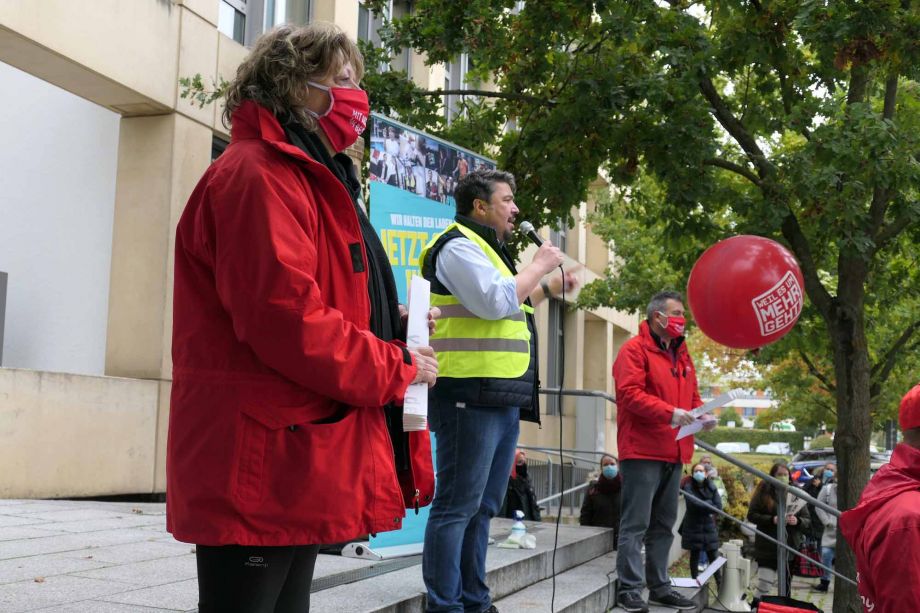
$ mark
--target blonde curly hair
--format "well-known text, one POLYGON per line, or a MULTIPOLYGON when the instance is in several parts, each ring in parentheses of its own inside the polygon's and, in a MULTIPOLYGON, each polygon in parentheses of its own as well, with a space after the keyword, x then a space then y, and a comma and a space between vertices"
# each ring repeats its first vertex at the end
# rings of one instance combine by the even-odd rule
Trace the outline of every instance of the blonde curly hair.
POLYGON ((356 44, 337 25, 326 22, 316 22, 303 26, 281 25, 265 33, 257 39, 250 53, 237 69, 236 76, 227 89, 225 108, 222 115, 223 126, 230 128, 232 115, 244 100, 253 100, 279 116, 289 113, 307 129, 315 132, 318 123, 306 110, 305 103, 309 90, 307 82, 321 80, 340 69, 343 65, 350 62, 355 70, 355 81, 360 83, 364 70, 363 58, 356 44))

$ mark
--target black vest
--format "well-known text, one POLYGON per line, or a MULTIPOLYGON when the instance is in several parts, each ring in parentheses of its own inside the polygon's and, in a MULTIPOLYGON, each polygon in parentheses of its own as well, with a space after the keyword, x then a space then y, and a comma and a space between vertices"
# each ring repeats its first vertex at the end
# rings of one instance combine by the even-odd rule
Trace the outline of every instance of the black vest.
MULTIPOLYGON (((528 313, 526 319, 530 337, 530 360, 526 373, 515 379, 478 377, 470 378, 439 377, 431 393, 440 400, 465 403, 471 406, 519 406, 522 420, 540 423, 537 341, 535 321, 533 315, 528 313)), ((431 283, 431 292, 442 295, 452 294, 436 277, 437 256, 447 242, 464 235, 458 230, 453 230, 441 236, 428 252, 422 266, 422 276, 431 283)), ((499 255, 513 273, 518 274, 513 261, 504 246, 498 240, 495 230, 458 214, 455 219, 459 223, 472 230, 486 241, 499 255)), ((529 299, 524 304, 530 304, 529 299)))

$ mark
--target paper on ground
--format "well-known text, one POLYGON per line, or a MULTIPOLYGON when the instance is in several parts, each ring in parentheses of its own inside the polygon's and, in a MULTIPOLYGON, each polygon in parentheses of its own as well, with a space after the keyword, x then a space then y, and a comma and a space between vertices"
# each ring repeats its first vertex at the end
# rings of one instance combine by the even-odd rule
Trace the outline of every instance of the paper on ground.
POLYGON ((671 578, 671 584, 675 587, 685 587, 689 588, 698 587, 702 587, 715 573, 719 569, 727 562, 726 558, 719 556, 716 560, 711 562, 704 571, 700 573, 696 579, 690 578, 671 578))
POLYGON ((725 393, 694 409, 690 412, 697 420, 688 425, 681 427, 675 439, 679 440, 696 432, 702 429, 704 422, 700 419, 702 416, 711 412, 716 408, 723 406, 744 395, 745 391, 737 388, 725 393))
MULTIPOLYGON (((410 283, 408 305, 407 344, 410 348, 429 345, 428 316, 430 305, 430 282, 418 276, 413 276, 410 283)), ((421 431, 427 429, 428 385, 424 383, 419 383, 408 386, 404 400, 403 413, 403 430, 407 432, 414 431, 421 431)))

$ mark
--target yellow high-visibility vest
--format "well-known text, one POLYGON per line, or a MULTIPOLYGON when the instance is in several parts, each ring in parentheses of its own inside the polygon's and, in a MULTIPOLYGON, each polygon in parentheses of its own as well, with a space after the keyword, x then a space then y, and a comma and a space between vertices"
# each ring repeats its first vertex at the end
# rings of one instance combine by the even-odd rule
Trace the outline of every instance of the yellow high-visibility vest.
MULTIPOLYGON (((454 295, 440 294, 431 291, 431 305, 441 309, 441 316, 437 321, 436 332, 431 336, 430 344, 436 353, 439 365, 439 377, 466 378, 480 377, 513 379, 524 375, 530 363, 530 336, 525 313, 533 313, 533 308, 523 304, 520 311, 498 320, 488 320, 480 318, 464 307, 454 295)), ((454 223, 432 238, 422 251, 419 260, 422 269, 428 252, 443 235, 456 229, 480 247, 503 278, 514 277, 513 273, 487 241, 462 224, 454 223)))

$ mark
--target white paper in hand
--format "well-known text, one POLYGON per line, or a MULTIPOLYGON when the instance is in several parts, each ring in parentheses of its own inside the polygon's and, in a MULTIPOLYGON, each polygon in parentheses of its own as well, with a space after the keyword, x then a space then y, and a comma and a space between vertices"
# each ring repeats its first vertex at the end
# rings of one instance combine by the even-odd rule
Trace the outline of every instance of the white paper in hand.
POLYGON ((705 423, 700 419, 702 416, 711 412, 716 408, 723 406, 744 395, 744 390, 736 388, 725 393, 692 410, 691 413, 697 420, 688 425, 681 427, 675 439, 679 440, 701 430, 705 423))
MULTIPOLYGON (((429 342, 428 321, 428 313, 430 306, 430 282, 418 276, 413 276, 410 283, 409 291, 407 331, 407 346, 412 347, 428 346, 429 342)), ((403 415, 403 430, 407 432, 425 430, 427 426, 428 388, 427 383, 417 383, 408 386, 404 400, 403 415)))

